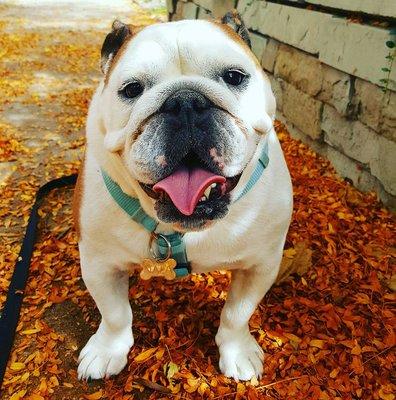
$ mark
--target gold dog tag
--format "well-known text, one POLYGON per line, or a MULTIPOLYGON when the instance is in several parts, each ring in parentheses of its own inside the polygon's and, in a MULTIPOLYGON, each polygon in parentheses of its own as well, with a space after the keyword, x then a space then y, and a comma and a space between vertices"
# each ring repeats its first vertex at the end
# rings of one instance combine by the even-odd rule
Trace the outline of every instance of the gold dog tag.
POLYGON ((140 279, 147 280, 153 277, 163 277, 168 280, 173 280, 176 276, 174 269, 178 263, 173 259, 169 258, 164 261, 159 261, 151 259, 144 259, 142 263, 142 269, 140 273, 140 279))

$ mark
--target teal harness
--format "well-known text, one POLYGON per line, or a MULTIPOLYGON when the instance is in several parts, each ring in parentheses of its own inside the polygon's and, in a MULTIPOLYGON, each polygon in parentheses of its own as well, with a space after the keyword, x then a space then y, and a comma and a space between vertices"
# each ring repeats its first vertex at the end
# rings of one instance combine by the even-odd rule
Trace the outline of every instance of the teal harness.
MULTIPOLYGON (((138 199, 130 196, 122 191, 121 187, 104 171, 102 170, 103 179, 108 191, 115 201, 129 216, 133 220, 144 227, 151 235, 149 249, 153 258, 159 261, 165 261, 171 257, 177 262, 174 271, 177 277, 186 277, 191 271, 191 267, 187 257, 186 248, 182 233, 176 232, 169 234, 156 233, 158 222, 147 214, 143 209, 138 199)), ((264 145, 256 166, 243 190, 233 202, 236 202, 248 193, 258 181, 267 166, 269 162, 268 153, 268 139, 264 145)))

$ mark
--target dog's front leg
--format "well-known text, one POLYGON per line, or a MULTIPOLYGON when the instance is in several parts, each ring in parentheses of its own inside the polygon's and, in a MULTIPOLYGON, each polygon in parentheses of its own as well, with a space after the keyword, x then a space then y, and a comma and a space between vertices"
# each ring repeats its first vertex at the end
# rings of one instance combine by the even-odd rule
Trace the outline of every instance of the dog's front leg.
POLYGON ((81 254, 82 275, 87 288, 95 301, 102 317, 100 325, 97 331, 89 340, 79 355, 78 379, 98 379, 119 373, 126 366, 128 353, 134 342, 132 331, 132 313, 128 296, 128 274, 117 269, 110 265, 106 266, 97 257, 90 259, 85 257, 81 254))
POLYGON ((221 314, 220 325, 216 337, 216 342, 219 348, 220 356, 219 366, 222 373, 237 380, 250 380, 253 376, 258 377, 262 375, 263 369, 263 362, 264 356, 263 351, 249 331, 248 322, 259 303, 274 281, 277 269, 275 267, 275 273, 267 275, 260 269, 254 267, 247 270, 237 270, 233 272, 231 285, 226 302, 221 314))

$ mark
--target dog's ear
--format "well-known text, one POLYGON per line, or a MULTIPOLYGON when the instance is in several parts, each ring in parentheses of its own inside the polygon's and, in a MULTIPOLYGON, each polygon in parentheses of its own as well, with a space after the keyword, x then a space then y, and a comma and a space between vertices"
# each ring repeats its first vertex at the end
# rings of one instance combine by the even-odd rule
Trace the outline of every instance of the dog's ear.
POLYGON ((115 20, 112 25, 112 30, 106 37, 102 46, 101 53, 101 68, 103 73, 107 72, 110 66, 112 61, 119 50, 128 37, 132 36, 132 32, 129 26, 125 24, 118 20, 115 20))
POLYGON ((249 47, 250 49, 251 47, 251 43, 248 29, 246 27, 239 13, 234 8, 234 10, 226 13, 221 20, 222 23, 228 26, 236 32, 249 47))

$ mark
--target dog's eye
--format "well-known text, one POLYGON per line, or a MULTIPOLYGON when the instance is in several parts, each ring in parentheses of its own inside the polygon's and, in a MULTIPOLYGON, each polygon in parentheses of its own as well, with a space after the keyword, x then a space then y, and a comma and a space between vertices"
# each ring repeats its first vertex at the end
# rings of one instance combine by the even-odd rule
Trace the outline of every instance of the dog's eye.
POLYGON ((231 69, 226 71, 223 75, 223 79, 226 83, 231 85, 236 86, 240 85, 244 80, 246 76, 242 71, 235 69, 231 69))
POLYGON ((128 83, 121 91, 123 95, 127 98, 134 98, 141 94, 142 93, 144 89, 143 85, 139 82, 137 81, 133 81, 135 82, 128 83))

